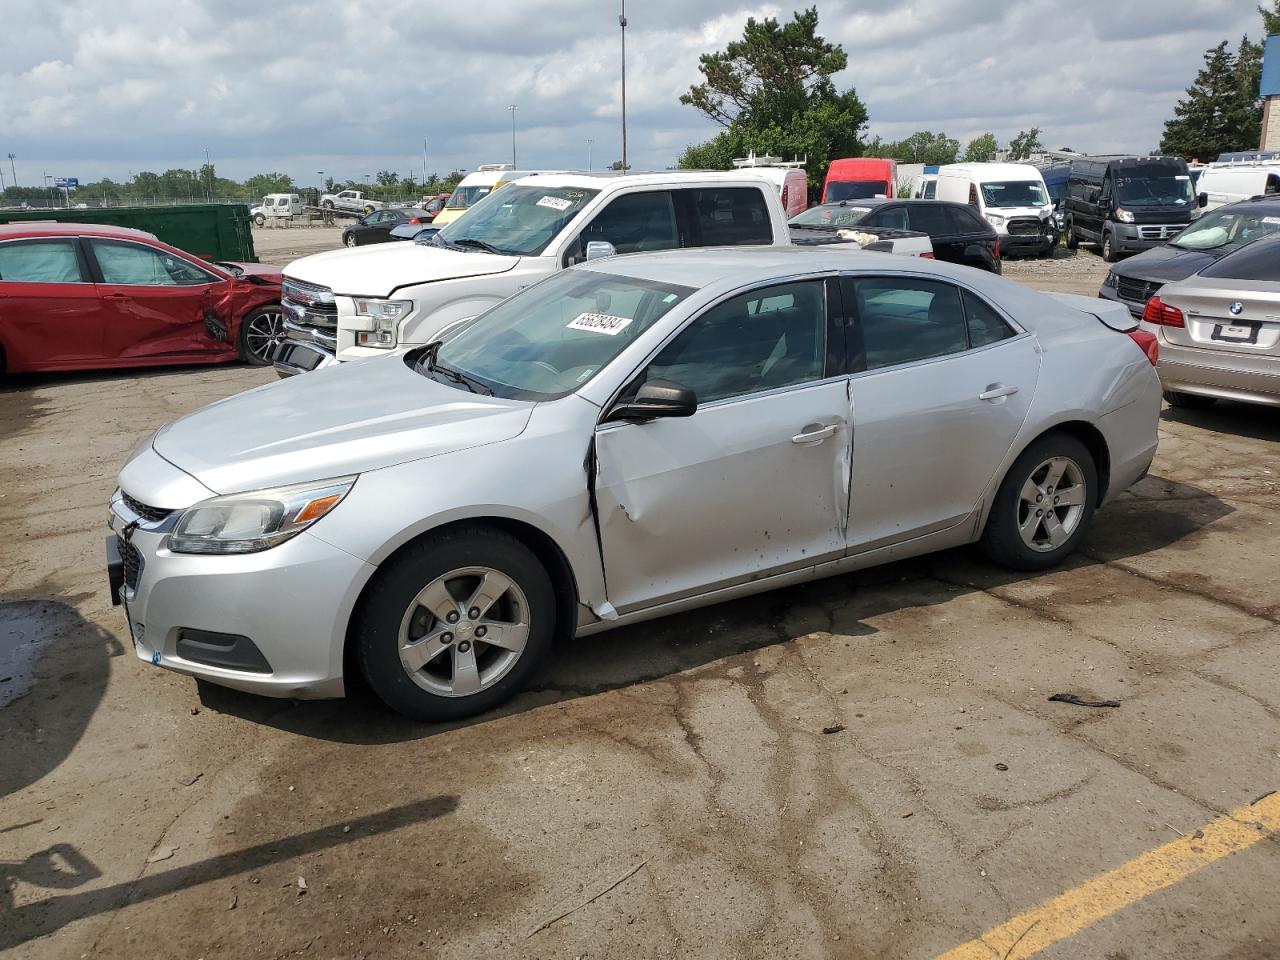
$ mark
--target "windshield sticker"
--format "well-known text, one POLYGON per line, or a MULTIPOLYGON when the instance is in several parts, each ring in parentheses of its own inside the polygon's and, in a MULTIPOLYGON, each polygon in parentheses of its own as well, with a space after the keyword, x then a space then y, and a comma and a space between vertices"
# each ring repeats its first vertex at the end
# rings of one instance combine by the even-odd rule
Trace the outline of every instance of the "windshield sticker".
POLYGON ((583 312, 567 325, 567 329, 590 331, 612 336, 616 335, 632 322, 633 318, 609 315, 606 314, 583 312))
POLYGON ((1190 180, 1190 175, 1175 175, 1173 179, 1181 181, 1186 181, 1190 180))
POLYGON ((1280 217, 1263 217, 1261 222, 1265 224, 1271 224, 1273 225, 1280 224, 1280 217))
POLYGON ((542 207, 548 207, 562 212, 572 206, 572 201, 548 195, 546 195, 537 201, 536 205, 542 207))

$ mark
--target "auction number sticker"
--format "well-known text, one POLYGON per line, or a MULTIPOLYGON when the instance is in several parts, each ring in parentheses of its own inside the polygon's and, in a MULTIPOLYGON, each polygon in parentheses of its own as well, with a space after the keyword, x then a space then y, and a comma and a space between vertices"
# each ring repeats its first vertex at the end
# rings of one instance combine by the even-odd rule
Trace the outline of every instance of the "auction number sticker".
POLYGON ((558 211, 564 211, 572 206, 572 202, 569 200, 548 195, 545 195, 537 201, 536 205, 542 207, 546 207, 554 209, 558 211))
POLYGON ((632 322, 633 318, 595 313, 583 312, 567 325, 567 329, 590 331, 612 336, 616 335, 632 322))

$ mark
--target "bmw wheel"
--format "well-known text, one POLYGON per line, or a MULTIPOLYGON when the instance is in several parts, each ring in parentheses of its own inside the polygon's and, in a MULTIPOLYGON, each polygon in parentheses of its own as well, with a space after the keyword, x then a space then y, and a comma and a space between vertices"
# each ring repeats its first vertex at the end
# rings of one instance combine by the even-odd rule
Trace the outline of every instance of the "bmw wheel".
POLYGON ((1074 550, 1091 520, 1097 500, 1097 472, 1093 458, 1083 443, 1066 433, 1050 433, 1031 444, 1018 458, 1008 472, 994 500, 981 543, 988 556, 1001 565, 1020 570, 1043 570, 1058 565, 1074 550))
POLYGON ((491 709, 518 693, 551 646, 556 606, 551 580, 537 558, 523 543, 500 531, 478 525, 436 533, 417 542, 384 568, 364 599, 354 625, 362 669, 375 693, 391 708, 414 719, 432 721, 459 719, 491 709))
POLYGON ((284 339, 284 328, 281 308, 277 305, 269 305, 254 310, 241 320, 238 349, 242 360, 254 366, 265 366, 272 362, 275 349, 284 339))

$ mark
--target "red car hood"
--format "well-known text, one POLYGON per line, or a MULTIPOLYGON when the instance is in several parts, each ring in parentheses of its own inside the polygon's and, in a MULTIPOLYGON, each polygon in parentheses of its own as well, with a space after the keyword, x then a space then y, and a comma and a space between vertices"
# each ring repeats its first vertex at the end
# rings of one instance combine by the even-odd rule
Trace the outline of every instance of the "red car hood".
POLYGON ((282 282, 282 267, 274 265, 258 263, 249 263, 230 261, 219 261, 215 262, 237 267, 246 275, 253 275, 278 284, 282 282))

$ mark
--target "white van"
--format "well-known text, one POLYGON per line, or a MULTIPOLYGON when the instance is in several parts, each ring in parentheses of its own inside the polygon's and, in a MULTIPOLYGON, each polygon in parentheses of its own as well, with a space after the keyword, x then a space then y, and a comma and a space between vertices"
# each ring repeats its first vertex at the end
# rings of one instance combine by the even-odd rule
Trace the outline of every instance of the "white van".
POLYGON ((511 178, 515 168, 510 164, 482 164, 473 172, 467 175, 459 182, 446 203, 433 222, 434 225, 443 226, 451 222, 494 189, 499 183, 511 178))
POLYGON ((1280 159, 1267 161, 1211 163, 1203 167, 1196 185, 1202 212, 1230 203, 1251 198, 1255 196, 1280 193, 1280 159))
POLYGON ((268 218, 291 218, 302 214, 304 206, 302 196, 295 194, 274 193, 266 195, 263 199, 262 203, 251 208, 250 215, 255 225, 262 226, 268 218))
POLYGON ((1053 206, 1041 172, 1036 167, 1020 163, 966 163, 943 165, 939 169, 935 195, 937 200, 965 203, 975 207, 997 232, 1002 253, 1049 256, 1056 244, 1057 234, 1052 222, 1053 206))
POLYGON ((769 156, 759 157, 752 153, 746 158, 733 159, 735 168, 756 173, 775 185, 778 190, 782 206, 788 219, 805 211, 808 207, 808 179, 804 169, 805 161, 785 162, 781 158, 769 156))
POLYGON ((922 173, 913 178, 911 189, 911 197, 917 199, 935 199, 938 177, 937 173, 922 173))

